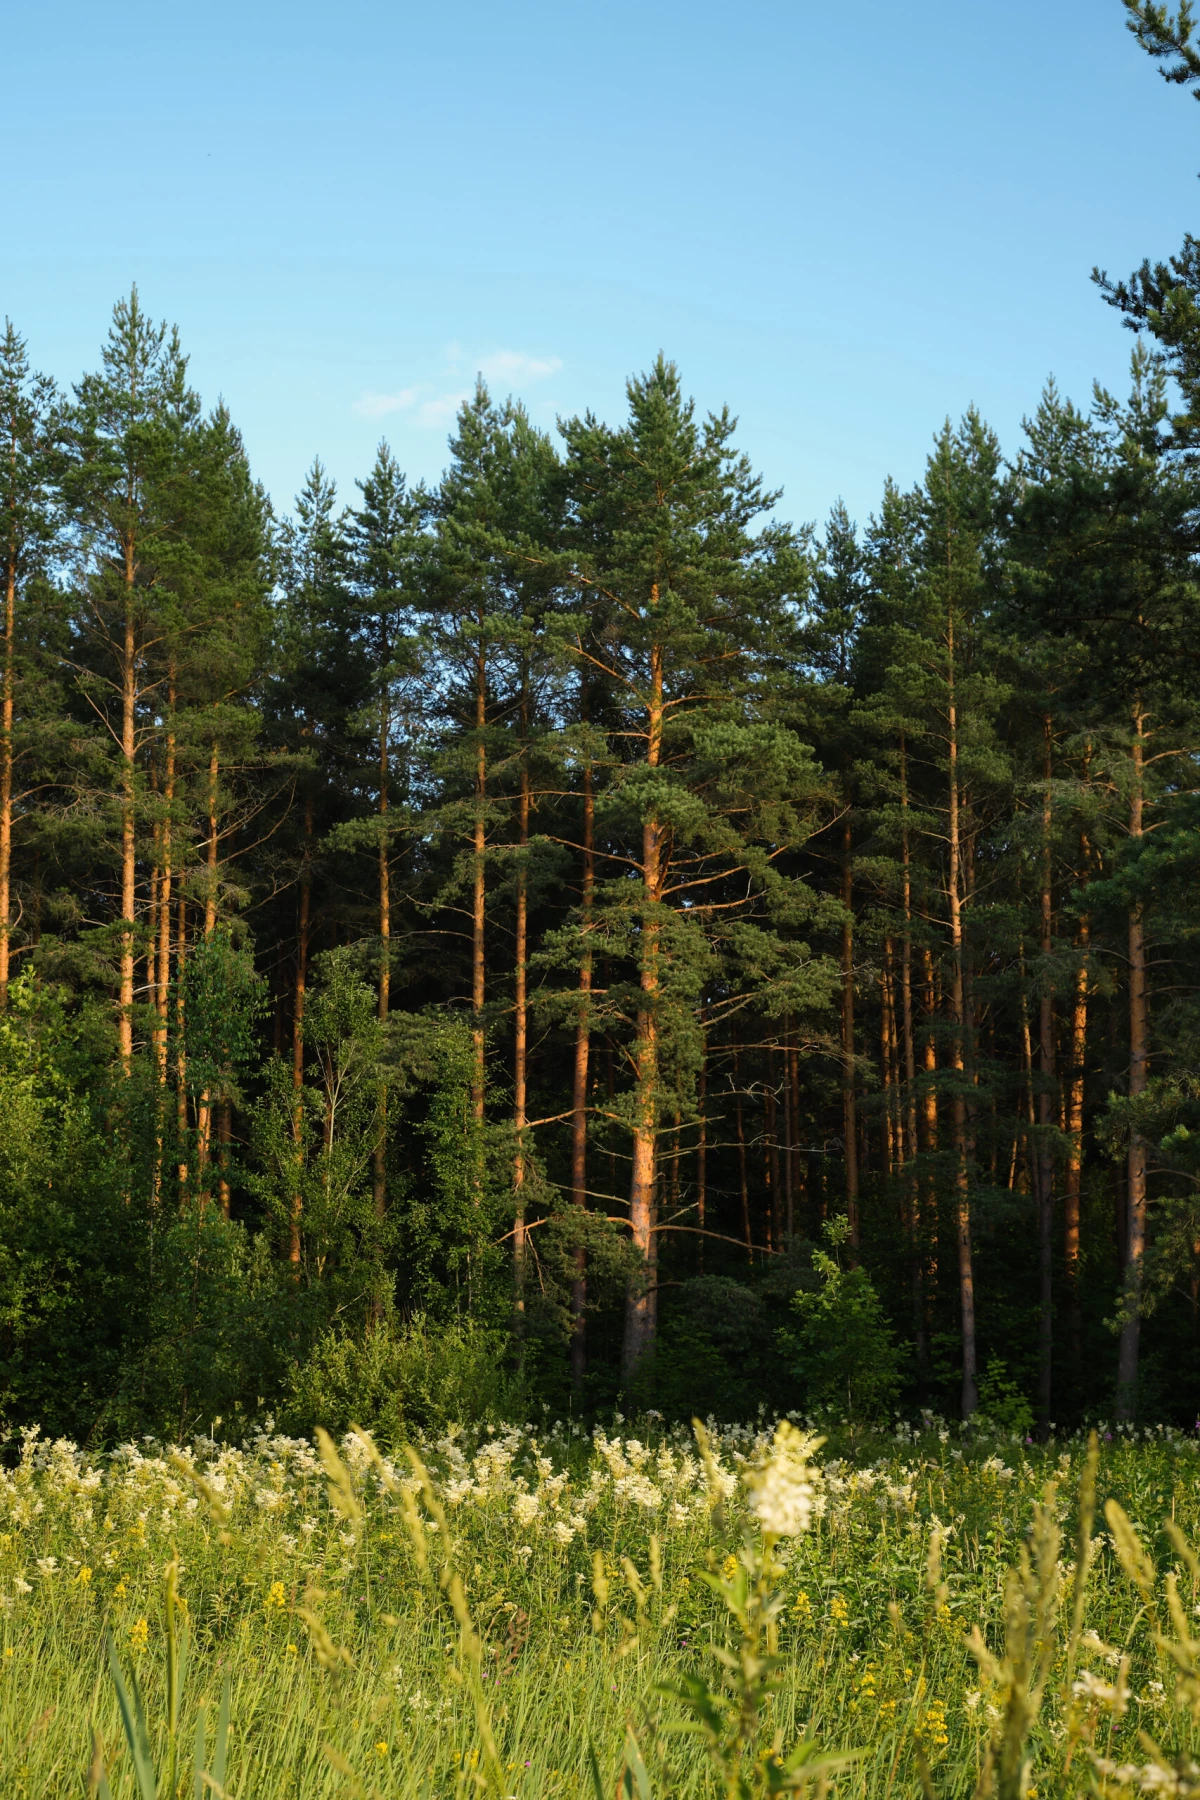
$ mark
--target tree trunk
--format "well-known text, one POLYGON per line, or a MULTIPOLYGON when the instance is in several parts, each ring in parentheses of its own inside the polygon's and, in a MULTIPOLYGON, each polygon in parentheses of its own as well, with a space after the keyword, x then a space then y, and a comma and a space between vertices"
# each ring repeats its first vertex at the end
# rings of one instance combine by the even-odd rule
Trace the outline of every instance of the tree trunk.
POLYGON ((14 759, 16 550, 15 542, 11 536, 6 561, 2 711, 0 715, 0 1011, 7 1006, 10 975, 12 803, 14 759))
POLYGON ((920 1182, 916 1158, 919 1154, 912 968, 912 905, 906 744, 903 732, 900 738, 902 829, 902 894, 904 913, 904 931, 901 959, 901 992, 907 1150, 907 1178, 910 1234, 910 1277, 916 1362, 920 1395, 923 1399, 928 1359, 925 1305, 920 1182))
POLYGON ((118 1038, 122 1075, 130 1077, 132 1067, 136 878, 135 762, 136 752, 136 639, 133 601, 135 571, 133 541, 127 538, 125 548, 125 602, 121 665, 122 697, 121 754, 121 930, 118 1038))
POLYGON ((178 1170, 179 1192, 181 1201, 188 1192, 189 1168, 187 1157, 188 1127, 187 1068, 186 1045, 186 1005, 185 982, 187 951, 187 904, 185 895, 181 892, 177 904, 176 983, 176 1083, 177 1129, 180 1154, 178 1170))
MULTIPOLYGON (((623 1380, 629 1381, 654 1345, 657 1297, 654 1284, 655 1184, 659 1104, 658 1005, 660 985, 658 912, 665 878, 665 830, 651 812, 644 820, 642 838, 642 935, 639 976, 641 998, 637 1015, 634 1051, 635 1099, 630 1188, 630 1235, 641 1266, 627 1285, 622 1367, 623 1380)), ((647 709, 647 765, 653 769, 660 764, 663 729, 663 649, 656 641, 651 650, 651 683, 647 709)), ((652 608, 657 612, 660 594, 656 583, 652 595, 652 608)))
POLYGON ((848 815, 843 826, 842 867, 842 903, 845 910, 842 931, 842 1005, 841 1009, 843 1128, 847 1217, 852 1258, 856 1260, 860 1241, 858 1154, 854 1054, 854 987, 851 832, 848 815))
MULTIPOLYGON (((1127 1158, 1125 1313, 1119 1344, 1116 1417, 1130 1423, 1136 1415, 1141 1305, 1146 1235, 1147 1177, 1147 1143, 1141 1133, 1132 1125, 1127 1158)), ((1128 919, 1129 1007, 1129 1097, 1134 1101, 1145 1092, 1148 1080, 1148 1010, 1144 916, 1140 902, 1130 911, 1128 919)), ((1131 788, 1129 834, 1136 844, 1144 835, 1144 781, 1146 718, 1139 703, 1134 709, 1133 779, 1131 788)))
POLYGON ((1077 1382, 1082 1366, 1082 1323, 1079 1278, 1080 1248, 1080 1213, 1089 986, 1089 920, 1086 914, 1080 918, 1077 945, 1081 954, 1076 977, 1072 1012, 1071 1073, 1067 1096, 1066 1129, 1069 1145, 1064 1183, 1064 1270, 1067 1299, 1068 1344, 1072 1375, 1077 1382))
MULTIPOLYGON (((584 769, 583 812, 583 858, 581 904, 582 953, 579 974, 579 995, 573 1072, 571 1178, 573 1204, 582 1211, 587 1208, 587 1099, 590 1057, 590 1016, 593 963, 590 945, 591 919, 594 895, 594 798, 591 762, 584 769)), ((575 1271, 571 1295, 571 1363, 573 1392, 581 1395, 586 1372, 586 1250, 581 1243, 574 1252, 575 1271)))
POLYGON ((700 1273, 704 1272, 707 1188, 707 1131, 706 1108, 707 1078, 707 1039, 705 1011, 703 1005, 700 1010, 700 1024, 702 1036, 701 1063, 698 1078, 697 1107, 698 1119, 697 1160, 697 1222, 701 1235, 698 1241, 698 1266, 700 1273))
MULTIPOLYGON (((485 1042, 484 1019, 485 991, 486 815, 487 754, 485 736, 487 717, 487 670, 482 636, 483 622, 481 617, 479 646, 476 663, 476 762, 473 837, 472 1037, 473 1050, 472 1107, 475 1124, 482 1127, 485 1111, 485 1042)), ((476 1200, 481 1200, 481 1174, 476 1175, 476 1200)))
MULTIPOLYGON (((380 960, 378 988, 378 1016, 381 1023, 386 1025, 390 1001, 390 864, 388 830, 390 771, 389 704, 386 686, 386 673, 389 651, 385 641, 381 651, 384 691, 380 711, 379 826, 380 833, 378 859, 380 960)), ((378 1220, 386 1216, 387 1091, 384 1086, 380 1092, 378 1133, 372 1156, 374 1210, 378 1220)))
POLYGON ((749 1265, 753 1267, 753 1247, 749 1207, 747 1165, 743 1100, 740 1076, 740 1063, 738 1039, 735 1031, 732 1044, 732 1063, 735 1098, 735 1119, 738 1156, 740 1213, 741 1229, 747 1252, 749 1265))
POLYGON ((1044 1431, 1051 1423, 1053 1363, 1053 1273, 1054 1159, 1051 1136, 1054 1110, 1055 1060, 1053 992, 1048 975, 1053 948, 1052 843, 1052 768, 1053 730, 1050 715, 1044 718, 1044 791, 1042 815, 1042 872, 1040 902, 1042 962, 1039 1007, 1039 1056, 1041 1083, 1038 1098, 1039 1141, 1038 1146, 1039 1348, 1038 1410, 1044 1431))
MULTIPOLYGON (((527 1072, 528 1028, 527 999, 528 880, 527 857, 529 831, 530 791, 528 764, 523 750, 521 762, 518 808, 518 862, 516 875, 515 962, 514 991, 514 1140, 513 1186, 515 1203, 513 1250, 514 1305, 519 1324, 525 1309, 526 1249, 525 1183, 526 1177, 527 1072)), ((527 730, 527 720, 523 720, 523 730, 527 730)))
MULTIPOLYGON (((212 938, 217 921, 219 747, 215 740, 211 745, 208 775, 208 797, 204 934, 206 942, 212 938)), ((211 1092, 206 1088, 200 1096, 197 1118, 197 1165, 202 1187, 211 1157, 213 1102, 211 1092)))
MULTIPOLYGON (((308 795, 305 803, 303 860, 300 879, 296 962, 293 1002, 293 1104, 292 1125, 297 1169, 303 1156, 304 1024, 309 943, 311 892, 309 852, 313 823, 312 797, 308 795)), ((292 1197, 289 1240, 289 1261, 298 1272, 301 1259, 301 1220, 302 1198, 298 1181, 292 1197)))
POLYGON ((948 732, 949 764, 949 870, 947 883, 952 962, 952 1060, 955 1076, 952 1107, 955 1159, 955 1217, 958 1261, 962 1363, 962 1415, 967 1419, 978 1407, 975 1308, 971 1228, 969 1143, 965 1046, 966 1028, 964 973, 965 951, 961 901, 962 853, 960 810, 958 719, 954 673, 954 638, 952 619, 948 631, 949 675, 948 732))

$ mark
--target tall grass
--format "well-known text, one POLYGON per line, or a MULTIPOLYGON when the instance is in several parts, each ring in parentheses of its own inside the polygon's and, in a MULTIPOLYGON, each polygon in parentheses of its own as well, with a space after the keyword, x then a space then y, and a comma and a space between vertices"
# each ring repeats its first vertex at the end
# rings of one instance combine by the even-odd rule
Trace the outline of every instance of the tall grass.
POLYGON ((814 1456, 808 1529, 778 1536, 755 1496, 775 1449, 766 1427, 709 1429, 710 1466, 690 1432, 620 1422, 588 1436, 566 1424, 447 1436, 386 1458, 355 1434, 338 1447, 263 1433, 244 1445, 128 1446, 100 1461, 26 1433, 0 1480, 0 1794, 76 1796, 107 1781, 114 1800, 145 1799, 113 1671, 141 1692, 156 1791, 267 1800, 288 1796, 549 1795, 746 1793, 810 1779, 851 1797, 1065 1794, 1200 1790, 1187 1765, 1198 1749, 1200 1628, 1200 1450, 1175 1432, 1123 1433, 1100 1445, 1092 1499, 1083 1438, 1038 1446, 931 1422, 884 1437, 836 1436, 814 1456), (219 1776, 216 1756, 226 1686, 229 1741, 219 1776), (814 1748, 857 1758, 823 1768, 814 1748))

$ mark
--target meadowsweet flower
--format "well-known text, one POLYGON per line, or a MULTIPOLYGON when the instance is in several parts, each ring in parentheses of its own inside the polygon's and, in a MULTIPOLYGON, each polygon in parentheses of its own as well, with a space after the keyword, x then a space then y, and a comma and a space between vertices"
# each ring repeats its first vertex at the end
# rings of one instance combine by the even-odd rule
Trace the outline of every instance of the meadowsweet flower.
POLYGON ((747 1477, 750 1510, 765 1534, 776 1537, 793 1536, 807 1529, 812 1516, 813 1486, 808 1459, 813 1440, 787 1421, 781 1421, 766 1459, 747 1477))
POLYGON ((58 1562, 56 1556, 50 1555, 36 1559, 36 1565, 40 1573, 45 1577, 50 1577, 58 1571, 58 1562))

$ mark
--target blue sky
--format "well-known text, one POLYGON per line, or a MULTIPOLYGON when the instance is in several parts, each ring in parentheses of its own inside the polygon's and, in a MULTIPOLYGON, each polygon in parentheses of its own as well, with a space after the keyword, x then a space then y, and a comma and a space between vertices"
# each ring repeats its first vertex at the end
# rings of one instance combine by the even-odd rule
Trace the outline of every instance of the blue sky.
POLYGON ((178 323, 205 400, 224 394, 246 437, 254 468, 285 508, 317 453, 349 495, 384 434, 411 475, 437 476, 455 403, 481 368, 497 391, 518 393, 541 424, 585 408, 619 418, 625 377, 664 348, 703 407, 728 401, 741 420, 740 439, 796 520, 823 517, 840 494, 860 519, 875 506, 885 475, 916 479, 938 422, 976 402, 1012 451, 1047 374, 1080 399, 1096 377, 1123 388, 1131 340, 1088 283, 1093 262, 1123 274, 1146 254, 1168 253, 1197 218, 1200 106, 1162 82, 1125 30, 1119 0, 753 0, 718 6, 707 0, 492 0, 343 0, 336 6, 304 0, 135 0, 115 10, 88 0, 41 0, 10 11, 6 26, 6 184, 0 211, 0 306, 27 336, 35 360, 65 381, 95 363, 112 301, 135 280, 149 309, 178 323))

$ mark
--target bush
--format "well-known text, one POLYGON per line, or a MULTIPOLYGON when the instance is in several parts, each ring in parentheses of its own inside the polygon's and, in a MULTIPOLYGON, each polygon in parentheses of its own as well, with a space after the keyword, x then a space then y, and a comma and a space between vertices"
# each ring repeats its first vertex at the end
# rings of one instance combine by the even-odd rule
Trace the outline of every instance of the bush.
POLYGON ((280 1421, 290 1431, 308 1435, 318 1424, 335 1433, 359 1424, 390 1446, 410 1434, 460 1423, 498 1422, 517 1405, 516 1383, 504 1370, 504 1334, 469 1323, 434 1324, 419 1314, 402 1327, 385 1321, 357 1335, 327 1330, 304 1361, 293 1365, 280 1421))

